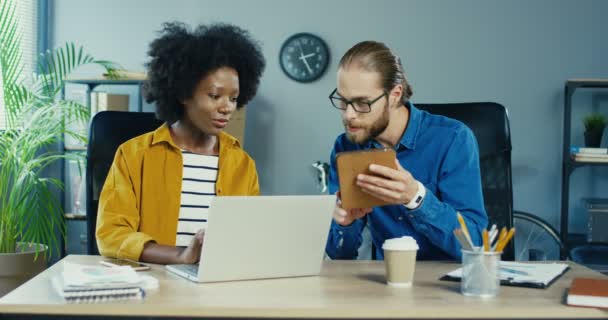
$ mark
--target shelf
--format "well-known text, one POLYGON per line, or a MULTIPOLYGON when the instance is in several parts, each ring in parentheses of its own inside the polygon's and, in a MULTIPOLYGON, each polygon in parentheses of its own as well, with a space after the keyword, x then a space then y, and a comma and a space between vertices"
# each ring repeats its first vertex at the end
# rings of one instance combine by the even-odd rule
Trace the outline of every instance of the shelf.
POLYGON ((65 219, 68 220, 86 220, 86 214, 72 213, 65 213, 64 216, 65 219))
POLYGON ((601 161, 579 161, 572 159, 570 159, 569 164, 573 167, 593 166, 608 166, 608 161, 605 160, 601 161))
POLYGON ((87 146, 65 146, 64 149, 64 151, 87 151, 87 146))
MULTIPOLYGON (((64 213, 64 220, 70 223, 68 234, 68 242, 61 246, 61 257, 65 256, 67 247, 79 242, 85 244, 77 251, 72 248, 69 252, 75 253, 77 252, 86 253, 86 241, 87 229, 80 226, 85 225, 86 217, 79 208, 82 209, 86 207, 86 191, 84 187, 86 181, 84 177, 86 173, 86 165, 82 166, 80 173, 71 174, 70 169, 71 161, 66 161, 65 165, 61 166, 61 177, 66 187, 61 193, 61 206, 67 211, 72 211, 64 213), (80 203, 80 207, 76 207, 73 200, 79 199, 80 203), (72 192, 68 194, 67 186, 72 186, 72 192), (76 234, 71 240, 70 236, 76 234), (77 189, 73 186, 75 186, 84 190, 77 189), (85 195, 84 199, 81 198, 84 193, 85 195), (74 228, 78 230, 74 234, 74 228), (83 228, 80 232, 78 228, 83 228)), ((134 89, 138 92, 129 96, 136 98, 137 106, 136 112, 143 112, 143 85, 146 81, 145 74, 141 74, 136 72, 125 72, 125 78, 117 79, 110 79, 102 77, 98 77, 78 78, 74 77, 68 78, 65 82, 79 88, 69 88, 68 93, 75 95, 72 97, 66 97, 66 86, 62 86, 61 95, 62 99, 70 98, 72 99, 77 98, 77 101, 90 109, 91 105, 91 93, 98 85, 117 86, 131 86, 129 90, 134 89)), ((62 141, 63 147, 60 148, 64 154, 68 154, 74 156, 75 160, 80 160, 80 155, 85 155, 88 149, 86 145, 76 145, 82 141, 75 139, 67 140, 68 146, 65 145, 66 140, 62 141)), ((81 124, 74 129, 88 136, 88 123, 86 127, 81 124)), ((82 158, 83 162, 79 163, 84 164, 87 158, 82 158)))
POLYGON ((579 79, 569 79, 565 82, 567 86, 583 88, 608 88, 608 79, 602 79, 583 78, 579 79))
MULTIPOLYGON (((570 200, 570 176, 575 169, 579 167, 590 166, 608 166, 606 159, 593 159, 577 160, 573 159, 570 153, 572 142, 571 130, 572 128, 572 104, 573 96, 578 88, 584 88, 608 89, 608 78, 572 78, 565 81, 564 96, 563 122, 562 171, 561 201, 560 218, 560 239, 568 249, 578 245, 586 244, 586 238, 583 234, 582 237, 576 237, 572 240, 569 230, 570 200)), ((562 258, 567 258, 563 255, 562 258)))
POLYGON ((73 78, 65 80, 69 83, 83 84, 106 85, 104 84, 113 85, 128 85, 141 84, 146 80, 128 79, 120 79, 116 80, 101 78, 73 78))

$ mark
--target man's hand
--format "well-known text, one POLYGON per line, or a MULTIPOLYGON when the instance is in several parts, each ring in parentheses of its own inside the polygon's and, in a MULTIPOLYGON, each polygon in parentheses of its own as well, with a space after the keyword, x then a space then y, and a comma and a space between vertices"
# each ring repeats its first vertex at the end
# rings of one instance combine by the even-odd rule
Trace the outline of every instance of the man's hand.
POLYGON ((205 230, 201 229, 203 230, 199 230, 193 238, 188 246, 182 250, 178 256, 178 258, 181 264, 192 264, 196 263, 200 260, 201 248, 202 247, 205 233, 205 230))
POLYGON ((341 208, 340 192, 337 193, 338 199, 333 213, 333 217, 336 222, 337 223, 342 226, 347 226, 351 224, 356 220, 366 215, 372 211, 372 208, 365 208, 345 209, 341 208))
POLYGON ((415 179, 410 172, 404 169, 396 159, 397 170, 379 165, 371 164, 369 168, 371 172, 375 174, 374 176, 370 175, 360 174, 357 177, 357 185, 365 192, 392 204, 400 205, 409 203, 414 197, 418 190, 418 185, 415 179))

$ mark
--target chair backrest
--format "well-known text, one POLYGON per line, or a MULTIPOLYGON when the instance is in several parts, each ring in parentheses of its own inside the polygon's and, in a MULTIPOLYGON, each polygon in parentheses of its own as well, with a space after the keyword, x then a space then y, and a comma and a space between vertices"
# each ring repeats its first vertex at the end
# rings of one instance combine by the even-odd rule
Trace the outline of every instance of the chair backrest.
POLYGON ((153 113, 106 111, 96 114, 92 120, 89 135, 89 141, 87 150, 86 179, 87 223, 87 250, 88 254, 97 255, 99 254, 95 237, 97 215, 99 196, 114 158, 116 151, 120 145, 130 139, 140 135, 154 130, 164 123, 156 119, 153 113))
MULTIPOLYGON (((417 107, 430 113, 449 117, 461 121, 473 131, 479 146, 481 177, 485 208, 488 215, 490 224, 496 224, 499 228, 503 226, 511 228, 513 224, 513 212, 511 162, 511 144, 509 120, 506 108, 500 104, 488 102, 474 103, 423 104, 416 104, 417 107)), ((513 240, 504 251, 502 260, 514 260, 514 251, 513 240)))

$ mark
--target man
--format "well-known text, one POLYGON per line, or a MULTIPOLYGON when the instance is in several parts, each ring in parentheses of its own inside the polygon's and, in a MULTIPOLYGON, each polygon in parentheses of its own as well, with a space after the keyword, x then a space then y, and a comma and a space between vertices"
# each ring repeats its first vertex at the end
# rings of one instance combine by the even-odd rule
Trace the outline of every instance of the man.
POLYGON ((399 58, 383 43, 368 41, 355 45, 342 57, 337 74, 337 89, 329 96, 333 106, 341 110, 345 133, 338 137, 331 154, 329 182, 329 193, 340 192, 336 167, 336 154, 340 152, 376 148, 393 148, 397 154, 397 170, 372 164, 369 169, 374 175, 359 174, 356 184, 365 192, 391 203, 382 207, 344 210, 337 201, 333 216, 333 220, 326 249, 328 255, 334 259, 354 259, 361 244, 361 234, 365 224, 369 225, 377 257, 383 259, 382 244, 386 239, 408 235, 415 238, 419 246, 418 259, 435 260, 461 258, 460 246, 452 231, 460 227, 457 217, 457 211, 462 215, 475 245, 481 244, 481 234, 488 222, 483 203, 479 163, 479 152, 475 138, 470 129, 458 121, 418 110, 410 100, 412 89, 406 78, 399 58))

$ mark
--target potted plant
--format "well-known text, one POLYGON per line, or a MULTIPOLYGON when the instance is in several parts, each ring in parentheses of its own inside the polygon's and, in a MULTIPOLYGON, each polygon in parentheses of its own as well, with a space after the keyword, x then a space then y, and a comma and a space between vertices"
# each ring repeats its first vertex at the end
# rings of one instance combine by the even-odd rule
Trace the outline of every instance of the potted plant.
POLYGON ((6 128, 0 132, 0 297, 46 268, 47 258, 63 244, 65 236, 62 207, 53 192, 63 186, 61 181, 43 176, 42 170, 57 161, 74 156, 55 150, 58 142, 65 134, 86 141, 86 137, 69 129, 70 123, 89 120, 88 108, 77 103, 60 99, 65 79, 72 70, 87 64, 97 64, 111 74, 115 71, 113 63, 96 59, 70 43, 41 55, 38 62, 40 72, 29 79, 22 74, 23 65, 18 28, 18 18, 15 12, 15 0, 0 1, 0 71, 3 99, 6 116, 6 128), (57 238, 58 230, 61 236, 57 238))
POLYGON ((607 121, 605 117, 601 114, 597 113, 592 113, 585 117, 584 120, 585 130, 584 134, 585 142, 585 146, 588 147, 599 148, 601 144, 601 141, 604 129, 606 127, 607 121))

